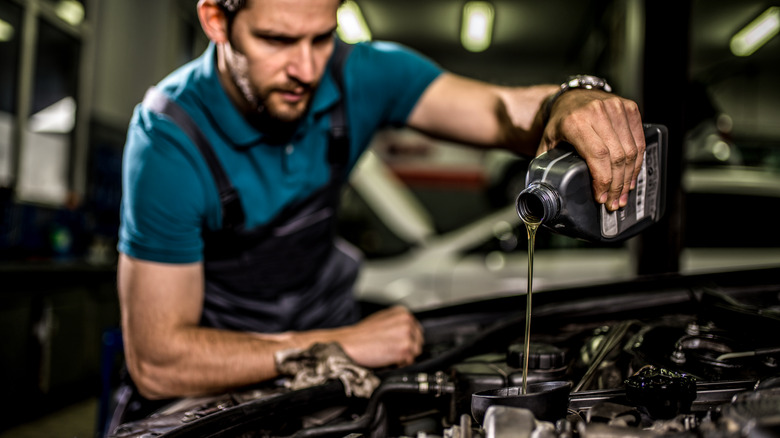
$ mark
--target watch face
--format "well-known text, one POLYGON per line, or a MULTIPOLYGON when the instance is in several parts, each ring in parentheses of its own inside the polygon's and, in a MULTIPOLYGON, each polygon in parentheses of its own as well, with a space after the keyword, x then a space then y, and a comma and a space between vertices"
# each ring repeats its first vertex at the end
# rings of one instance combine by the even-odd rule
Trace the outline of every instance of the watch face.
POLYGON ((568 83, 568 88, 583 88, 590 89, 595 88, 603 90, 611 93, 611 88, 605 79, 600 78, 595 76, 587 75, 580 75, 578 76, 572 77, 568 83))
POLYGON ((543 121, 545 125, 549 119, 553 103, 557 100, 560 95, 571 89, 581 88, 588 89, 596 88, 610 93, 612 90, 610 86, 605 79, 590 75, 577 75, 575 76, 570 76, 567 81, 561 84, 560 90, 547 100, 543 110, 543 121))

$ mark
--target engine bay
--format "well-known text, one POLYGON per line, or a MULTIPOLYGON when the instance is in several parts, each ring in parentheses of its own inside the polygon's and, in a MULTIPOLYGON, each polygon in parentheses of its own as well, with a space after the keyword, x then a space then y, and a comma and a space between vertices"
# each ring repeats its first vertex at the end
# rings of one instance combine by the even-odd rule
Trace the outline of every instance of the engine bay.
POLYGON ((183 401, 163 409, 141 421, 120 426, 112 437, 303 437, 320 436, 363 437, 471 437, 528 436, 559 437, 660 436, 689 437, 756 436, 780 436, 780 286, 776 282, 778 270, 772 269, 733 274, 685 277, 677 276, 536 294, 531 327, 531 346, 526 385, 565 382, 564 411, 542 420, 530 410, 511 405, 512 393, 523 385, 524 295, 463 304, 419 313, 426 334, 426 350, 415 364, 401 369, 375 370, 381 382, 368 398, 347 396, 339 379, 295 391, 286 387, 283 379, 216 397, 183 401), (487 407, 487 413, 475 413, 474 395, 499 390, 509 402, 487 407))

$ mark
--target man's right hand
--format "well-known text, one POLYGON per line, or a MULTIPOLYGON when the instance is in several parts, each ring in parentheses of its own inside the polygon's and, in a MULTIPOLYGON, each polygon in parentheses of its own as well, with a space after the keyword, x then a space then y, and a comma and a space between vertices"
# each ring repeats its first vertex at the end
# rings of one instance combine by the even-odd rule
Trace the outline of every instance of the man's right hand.
POLYGON ((129 370, 143 396, 154 399, 209 394, 277 377, 274 359, 274 352, 292 348, 307 348, 316 343, 338 342, 352 359, 364 367, 380 367, 411 364, 420 353, 423 341, 422 329, 412 314, 404 307, 394 307, 378 312, 351 326, 302 332, 266 334, 220 330, 199 326, 203 297, 203 269, 201 263, 178 265, 149 262, 132 258, 122 254, 118 266, 118 284, 126 358, 129 370))
POLYGON ((374 368, 389 366, 405 366, 413 363, 415 358, 421 353, 424 340, 422 328, 410 311, 400 306, 396 306, 374 313, 355 325, 338 329, 338 341, 347 354, 357 363, 365 367, 374 368))

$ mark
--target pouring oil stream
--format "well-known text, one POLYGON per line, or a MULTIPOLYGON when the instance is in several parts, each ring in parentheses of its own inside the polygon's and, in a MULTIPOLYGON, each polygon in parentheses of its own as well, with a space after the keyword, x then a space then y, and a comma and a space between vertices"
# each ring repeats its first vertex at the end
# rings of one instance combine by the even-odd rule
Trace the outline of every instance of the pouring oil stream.
POLYGON ((529 218, 522 218, 526 226, 528 241, 528 252, 527 299, 525 321, 525 328, 524 351, 522 373, 522 394, 527 394, 527 382, 528 364, 530 353, 530 334, 531 316, 532 302, 533 280, 533 263, 536 232, 542 221, 534 221, 529 218))

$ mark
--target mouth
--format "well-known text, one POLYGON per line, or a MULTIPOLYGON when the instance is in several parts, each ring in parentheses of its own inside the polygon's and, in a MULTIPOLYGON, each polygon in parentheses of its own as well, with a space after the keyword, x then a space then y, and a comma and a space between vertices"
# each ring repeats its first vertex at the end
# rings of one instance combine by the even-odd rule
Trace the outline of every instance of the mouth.
POLYGON ((303 87, 299 87, 294 89, 282 89, 275 91, 281 98, 283 102, 290 104, 297 104, 307 99, 309 95, 309 91, 303 87))

